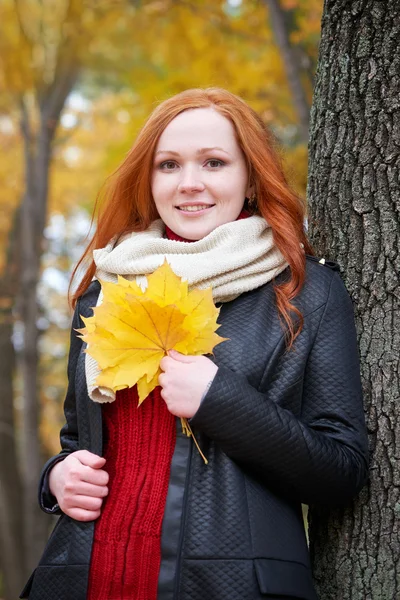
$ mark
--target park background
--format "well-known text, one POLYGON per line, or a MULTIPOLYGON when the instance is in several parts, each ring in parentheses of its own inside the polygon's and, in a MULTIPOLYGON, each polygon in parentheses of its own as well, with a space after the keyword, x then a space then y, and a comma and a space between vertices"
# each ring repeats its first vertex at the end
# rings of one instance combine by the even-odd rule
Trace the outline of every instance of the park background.
POLYGON ((91 214, 99 187, 125 157, 146 117, 161 100, 190 87, 221 86, 244 98, 262 116, 280 143, 287 176, 299 195, 308 196, 310 234, 319 255, 338 260, 355 305, 372 454, 372 483, 351 506, 335 511, 316 510, 311 520, 311 550, 317 587, 322 600, 395 600, 400 598, 399 563, 399 488, 400 428, 397 413, 399 370, 399 213, 398 176, 400 137, 399 76, 400 6, 380 0, 269 0, 2 0, 0 8, 0 356, 0 598, 15 600, 29 572, 36 565, 53 522, 37 508, 37 480, 45 459, 59 450, 58 433, 63 422, 62 405, 66 388, 66 370, 71 316, 67 295, 70 272, 83 250, 91 225, 91 214))

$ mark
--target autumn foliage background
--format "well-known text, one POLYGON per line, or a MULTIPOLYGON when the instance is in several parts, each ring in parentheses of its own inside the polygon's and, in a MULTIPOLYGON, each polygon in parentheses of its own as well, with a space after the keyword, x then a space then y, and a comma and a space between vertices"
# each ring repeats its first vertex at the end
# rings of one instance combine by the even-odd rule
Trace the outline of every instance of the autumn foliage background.
MULTIPOLYGON (((39 441, 42 460, 59 450, 58 434, 62 421, 62 404, 66 387, 66 364, 71 314, 67 302, 68 279, 90 228, 90 216, 99 187, 124 157, 144 120, 158 102, 187 88, 199 86, 222 86, 243 97, 269 124, 282 145, 288 177, 299 192, 305 196, 307 171, 306 123, 299 113, 297 100, 289 83, 288 60, 276 29, 272 25, 272 11, 280 10, 297 71, 308 107, 311 103, 321 23, 322 0, 196 0, 98 0, 3 0, 0 9, 0 187, 0 273, 1 353, 15 353, 15 361, 0 374, 0 392, 4 410, 7 385, 12 381, 13 411, 12 435, 19 461, 18 469, 24 490, 24 466, 32 428, 23 427, 30 373, 25 368, 27 323, 24 306, 25 290, 37 287, 36 323, 38 356, 32 386, 37 390, 39 441), (25 224, 35 241, 38 275, 30 280, 23 251, 24 230, 20 223, 27 197, 30 201, 25 224), (46 165, 31 167, 39 155, 43 125, 50 134, 46 165), (59 113, 53 119, 51 110, 58 102, 59 113), (48 188, 40 183, 49 175, 48 188), (5 342, 12 331, 12 346, 5 342), (34 210, 42 202, 42 214, 34 210)), ((2 567, 2 546, 0 542, 0 571, 2 567)))

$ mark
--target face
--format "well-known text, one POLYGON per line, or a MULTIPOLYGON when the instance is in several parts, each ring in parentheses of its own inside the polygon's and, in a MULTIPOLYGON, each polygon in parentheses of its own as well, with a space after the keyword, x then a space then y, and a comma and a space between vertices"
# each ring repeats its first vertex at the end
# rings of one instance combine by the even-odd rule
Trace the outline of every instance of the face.
POLYGON ((233 123, 212 108, 190 109, 175 117, 164 130, 158 142, 155 152, 151 186, 153 198, 160 217, 169 228, 180 236, 190 240, 200 240, 220 225, 236 220, 240 213, 246 196, 250 194, 245 158, 237 142, 233 123))

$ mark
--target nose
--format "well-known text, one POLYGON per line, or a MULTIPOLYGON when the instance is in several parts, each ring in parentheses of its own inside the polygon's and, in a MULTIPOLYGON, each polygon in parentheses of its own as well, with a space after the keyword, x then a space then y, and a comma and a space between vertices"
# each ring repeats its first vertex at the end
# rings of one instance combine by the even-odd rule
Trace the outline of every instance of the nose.
POLYGON ((192 193, 196 192, 203 191, 205 187, 201 179, 197 170, 193 167, 189 167, 182 169, 179 182, 177 188, 180 193, 192 193))

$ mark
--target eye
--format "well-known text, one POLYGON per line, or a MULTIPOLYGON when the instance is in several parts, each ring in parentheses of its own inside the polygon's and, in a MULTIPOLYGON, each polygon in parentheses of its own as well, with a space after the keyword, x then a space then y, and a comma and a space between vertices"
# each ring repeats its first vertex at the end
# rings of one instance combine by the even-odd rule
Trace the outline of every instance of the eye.
POLYGON ((169 160, 163 162, 159 165, 159 169, 166 171, 170 171, 175 170, 176 164, 174 161, 169 160))
POLYGON ((216 159, 211 159, 207 161, 206 164, 207 165, 213 169, 220 167, 225 165, 225 164, 222 160, 216 159))

